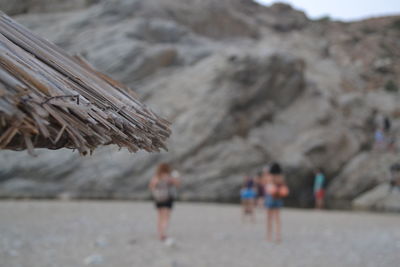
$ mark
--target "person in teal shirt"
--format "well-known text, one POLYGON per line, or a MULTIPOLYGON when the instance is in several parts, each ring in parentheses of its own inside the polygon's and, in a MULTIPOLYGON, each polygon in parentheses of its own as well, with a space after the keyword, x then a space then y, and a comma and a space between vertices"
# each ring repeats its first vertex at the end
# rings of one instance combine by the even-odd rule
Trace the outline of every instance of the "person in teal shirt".
POLYGON ((322 209, 324 205, 324 201, 325 191, 324 189, 325 177, 321 170, 318 169, 315 173, 314 182, 314 188, 315 206, 316 209, 322 209))

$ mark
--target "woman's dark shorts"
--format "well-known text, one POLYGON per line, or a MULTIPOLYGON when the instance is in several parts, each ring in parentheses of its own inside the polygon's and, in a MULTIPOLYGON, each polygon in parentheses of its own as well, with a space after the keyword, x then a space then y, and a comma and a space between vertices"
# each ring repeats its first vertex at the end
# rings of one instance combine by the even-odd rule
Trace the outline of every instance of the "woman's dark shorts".
POLYGON ((170 209, 174 208, 173 207, 173 200, 168 200, 160 202, 155 202, 155 205, 157 209, 165 208, 170 209))

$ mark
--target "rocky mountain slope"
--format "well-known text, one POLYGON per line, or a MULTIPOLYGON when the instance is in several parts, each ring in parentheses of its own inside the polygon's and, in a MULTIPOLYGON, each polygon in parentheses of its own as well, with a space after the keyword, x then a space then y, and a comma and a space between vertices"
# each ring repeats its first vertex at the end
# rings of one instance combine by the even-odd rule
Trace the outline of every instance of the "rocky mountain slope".
MULTIPOLYGON (((64 196, 84 198, 146 198, 150 196, 146 189, 157 162, 169 161, 183 174, 183 185, 180 196, 183 200, 230 201, 237 199, 238 189, 245 173, 254 174, 270 161, 278 161, 283 164, 292 193, 288 203, 298 206, 309 206, 312 202, 312 169, 322 166, 329 179, 328 191, 331 206, 348 207, 353 199, 386 180, 389 165, 400 160, 399 153, 372 151, 373 130, 384 115, 391 118, 394 133, 399 137, 400 127, 399 85, 400 81, 400 16, 377 18, 351 23, 346 23, 326 20, 311 21, 303 13, 281 3, 266 8, 251 1, 239 0, 101 0, 76 2, 69 12, 53 3, 57 12, 46 9, 46 1, 32 1, 33 8, 27 8, 22 12, 13 12, 19 22, 69 51, 83 56, 98 69, 127 84, 140 95, 144 102, 173 123, 173 134, 169 142, 169 152, 160 154, 139 153, 135 155, 109 147, 96 151, 92 157, 80 157, 72 151, 39 151, 40 157, 32 158, 23 152, 1 151, 0 156, 0 196, 5 197, 55 197, 64 196)), ((3 0, 0 8, 7 12, 3 0)))

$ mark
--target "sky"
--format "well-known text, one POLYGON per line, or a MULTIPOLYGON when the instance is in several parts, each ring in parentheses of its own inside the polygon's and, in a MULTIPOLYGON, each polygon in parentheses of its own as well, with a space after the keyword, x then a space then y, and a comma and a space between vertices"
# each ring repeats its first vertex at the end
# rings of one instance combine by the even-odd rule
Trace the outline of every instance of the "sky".
POLYGON ((314 19, 319 18, 324 16, 328 16, 334 19, 348 21, 361 19, 369 17, 373 17, 385 15, 391 15, 395 14, 400 15, 400 0, 330 0, 332 1, 324 0, 283 0, 279 1, 265 0, 253 0, 259 3, 266 4, 271 4, 277 2, 281 2, 288 3, 297 9, 299 9, 305 12, 309 18, 314 19))

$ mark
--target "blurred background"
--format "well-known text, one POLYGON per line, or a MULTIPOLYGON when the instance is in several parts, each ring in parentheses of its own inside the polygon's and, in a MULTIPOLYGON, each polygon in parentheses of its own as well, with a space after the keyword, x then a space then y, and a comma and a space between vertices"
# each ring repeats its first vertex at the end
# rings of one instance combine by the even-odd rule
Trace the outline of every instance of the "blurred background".
MULTIPOLYGON (((148 184, 159 162, 169 162, 183 177, 178 199, 185 201, 237 203, 244 175, 254 175, 272 161, 281 162, 291 193, 286 202, 286 206, 307 208, 314 207, 313 188, 315 169, 322 169, 326 177, 326 207, 332 209, 355 209, 400 212, 400 192, 389 189, 393 176, 391 168, 400 162, 400 1, 288 1, 284 3, 262 0, 26 0, 0 0, 0 9, 23 25, 73 54, 80 54, 97 69, 126 84, 139 95, 140 99, 158 114, 172 122, 172 134, 168 144, 169 152, 132 154, 112 146, 97 149, 92 156, 82 157, 72 150, 37 150, 39 157, 30 157, 27 152, 0 151, 0 199, 43 199, 150 200, 148 184), (376 144, 376 131, 385 130, 385 144, 376 144)), ((380 236, 381 231, 370 226, 374 235, 361 247, 378 243, 384 252, 399 248, 400 243, 380 236)), ((108 247, 112 242, 105 235, 93 236, 95 247, 108 247)), ((102 255, 94 254, 84 260, 85 264, 103 263, 102 255)), ((103 208, 112 214, 115 210, 105 204, 101 207, 94 206, 92 212, 100 215, 103 208)), ((362 259, 350 255, 346 266, 355 266, 362 263, 362 259)), ((155 262, 152 266, 187 266, 178 262, 155 262)), ((313 266, 312 262, 304 261, 294 265, 284 261, 278 266, 313 266)), ((231 240, 229 234, 213 236, 215 242, 231 240)), ((85 219, 62 230, 67 232, 85 224, 85 219)), ((389 261, 377 261, 395 267, 397 258, 389 256, 389 261)), ((122 211, 113 217, 129 222, 122 211)), ((335 230, 324 232, 327 238, 334 238, 335 230)), ((377 218, 383 229, 392 227, 377 218)), ((293 250, 302 244, 294 239, 293 250)), ((128 238, 131 245, 141 240, 128 238)), ((301 234, 308 238, 310 233, 305 230, 301 234)), ((331 217, 322 217, 316 219, 329 221, 331 217)), ((201 266, 216 266, 211 262, 201 266)), ((64 266, 74 262, 66 260, 64 266)), ((344 244, 339 238, 336 244, 344 244)), ((208 254, 200 249, 203 256, 208 254)))
MULTIPOLYGON (((375 153, 373 146, 375 129, 382 124, 385 117, 390 119, 392 137, 398 140, 400 123, 399 88, 400 16, 365 17, 400 12, 400 7, 397 1, 388 1, 384 4, 371 1, 364 2, 358 10, 346 1, 315 5, 313 1, 291 1, 297 6, 305 5, 303 10, 298 10, 285 3, 274 3, 264 6, 252 1, 114 0, 110 1, 90 0, 56 1, 30 0, 0 1, 2 10, 33 31, 62 47, 72 54, 79 54, 100 70, 130 86, 149 107, 173 123, 173 133, 168 146, 170 152, 158 154, 139 153, 135 155, 109 147, 96 150, 92 157, 80 157, 68 150, 50 151, 38 151, 39 157, 33 158, 23 152, 1 151, 0 156, 0 196, 4 198, 47 198, 146 199, 150 196, 146 188, 157 164, 162 161, 169 161, 185 176, 180 195, 181 200, 238 202, 238 189, 245 174, 255 174, 271 161, 282 162, 292 193, 288 202, 291 206, 309 207, 313 206, 312 189, 314 168, 323 168, 328 180, 327 206, 334 208, 348 208, 360 197, 389 179, 391 165, 399 161, 398 146, 375 153), (361 21, 343 22, 336 18, 348 20, 366 18, 361 21), (304 12, 308 7, 312 15, 310 19, 304 12)), ((376 208, 374 203, 365 203, 370 208, 376 208)))

